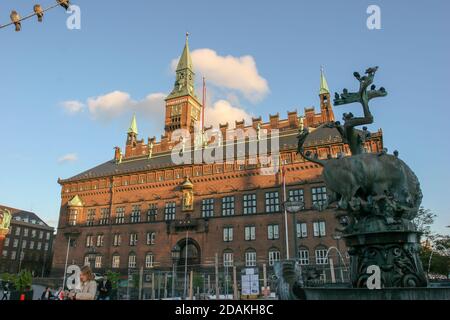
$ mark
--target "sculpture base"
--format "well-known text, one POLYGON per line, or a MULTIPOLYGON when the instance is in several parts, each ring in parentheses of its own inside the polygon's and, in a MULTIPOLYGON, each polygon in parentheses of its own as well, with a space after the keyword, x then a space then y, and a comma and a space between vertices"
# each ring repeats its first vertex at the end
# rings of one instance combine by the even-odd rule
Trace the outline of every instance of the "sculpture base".
POLYGON ((351 259, 351 280, 353 288, 367 288, 367 281, 370 276, 367 272, 368 266, 379 266, 381 273, 381 288, 410 288, 427 287, 427 280, 419 257, 420 243, 420 233, 413 231, 386 231, 384 232, 362 233, 355 233, 344 236, 349 252, 351 259))

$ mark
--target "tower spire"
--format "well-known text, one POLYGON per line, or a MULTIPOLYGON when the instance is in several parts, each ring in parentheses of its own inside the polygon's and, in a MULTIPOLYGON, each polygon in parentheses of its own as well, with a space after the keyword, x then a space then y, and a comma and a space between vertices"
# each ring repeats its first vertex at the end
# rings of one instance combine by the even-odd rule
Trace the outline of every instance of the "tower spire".
POLYGON ((325 94, 330 94, 330 93, 327 81, 325 77, 324 71, 324 67, 322 65, 321 67, 321 78, 320 91, 320 95, 325 94))
POLYGON ((138 135, 138 131, 137 124, 136 116, 134 113, 130 127, 128 131, 128 134, 133 134, 138 135))

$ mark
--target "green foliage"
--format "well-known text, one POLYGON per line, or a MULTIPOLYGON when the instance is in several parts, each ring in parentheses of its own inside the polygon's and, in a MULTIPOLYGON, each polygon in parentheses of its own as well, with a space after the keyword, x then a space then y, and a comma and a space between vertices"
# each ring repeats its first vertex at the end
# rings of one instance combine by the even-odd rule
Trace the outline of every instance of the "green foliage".
POLYGON ((23 292, 28 288, 31 288, 32 284, 32 275, 30 271, 26 270, 22 270, 19 274, 16 275, 2 275, 2 278, 6 281, 10 281, 13 285, 16 291, 23 292), (5 279, 3 276, 7 277, 5 279))
POLYGON ((429 239, 433 238, 433 234, 431 228, 432 224, 433 224, 436 217, 436 213, 435 215, 431 210, 421 207, 418 212, 418 214, 414 220, 413 218, 413 222, 416 227, 418 231, 422 233, 425 239, 429 239))
POLYGON ((119 281, 120 275, 121 274, 110 271, 108 271, 106 274, 108 279, 111 283, 112 288, 113 290, 117 290, 118 288, 118 283, 119 281))
POLYGON ((428 267, 431 274, 437 274, 447 276, 450 274, 450 258, 449 254, 450 248, 450 236, 434 235, 432 244, 434 251, 429 247, 423 247, 421 251, 420 256, 425 271, 428 271, 428 267), (430 256, 431 258, 431 265, 430 262, 430 256))
POLYGON ((193 283, 194 293, 197 287, 200 287, 198 288, 203 288, 203 283, 204 281, 202 276, 198 274, 194 273, 193 279, 193 283))

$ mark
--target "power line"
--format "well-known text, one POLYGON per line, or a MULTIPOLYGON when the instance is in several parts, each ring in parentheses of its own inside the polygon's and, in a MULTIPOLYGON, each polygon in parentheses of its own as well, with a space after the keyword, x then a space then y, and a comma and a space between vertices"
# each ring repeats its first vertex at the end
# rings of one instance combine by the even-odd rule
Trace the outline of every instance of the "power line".
POLYGON ((19 15, 15 10, 12 11, 11 16, 11 22, 1 25, 0 24, 0 29, 13 25, 16 25, 16 31, 20 31, 21 29, 21 22, 36 16, 38 17, 40 22, 42 21, 43 14, 48 11, 55 8, 60 6, 67 10, 68 9, 70 5, 70 1, 68 0, 56 0, 56 4, 50 6, 44 9, 39 5, 35 5, 34 10, 34 12, 22 18, 19 15))

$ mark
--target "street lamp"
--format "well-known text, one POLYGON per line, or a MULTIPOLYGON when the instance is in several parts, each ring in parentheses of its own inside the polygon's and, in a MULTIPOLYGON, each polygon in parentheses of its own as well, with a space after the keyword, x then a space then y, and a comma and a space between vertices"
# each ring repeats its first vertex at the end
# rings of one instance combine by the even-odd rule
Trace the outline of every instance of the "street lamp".
POLYGON ((172 280, 172 299, 174 298, 175 294, 175 289, 176 271, 176 266, 180 258, 181 249, 180 248, 178 244, 174 246, 171 252, 172 256, 173 263, 172 280))
POLYGON ((292 213, 293 215, 293 222, 294 250, 294 258, 296 261, 297 257, 297 252, 298 248, 297 242, 296 213, 298 213, 304 210, 304 202, 302 201, 286 201, 284 204, 285 209, 288 213, 292 213))

